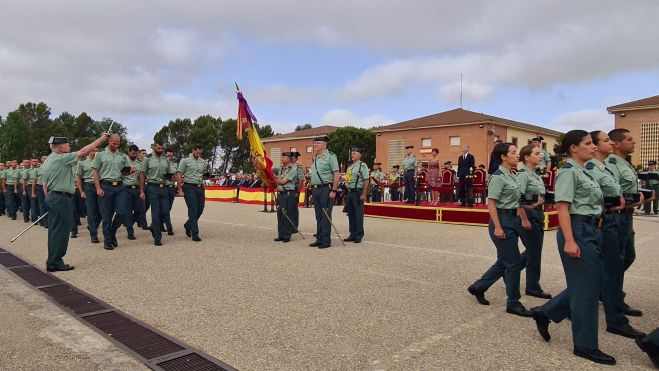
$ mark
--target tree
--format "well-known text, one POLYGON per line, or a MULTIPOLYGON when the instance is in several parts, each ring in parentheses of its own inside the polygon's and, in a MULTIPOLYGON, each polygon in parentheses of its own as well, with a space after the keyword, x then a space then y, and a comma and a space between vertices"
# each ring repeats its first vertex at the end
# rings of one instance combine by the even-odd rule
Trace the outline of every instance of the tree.
POLYGON ((375 160, 375 134, 368 129, 349 127, 338 128, 335 132, 328 134, 330 140, 328 146, 331 151, 336 154, 340 165, 343 164, 343 169, 350 161, 350 155, 352 148, 357 146, 365 149, 362 155, 362 159, 370 168, 375 160))
POLYGON ((160 141, 164 143, 167 149, 172 151, 175 158, 180 159, 187 155, 185 145, 189 137, 192 126, 192 121, 188 118, 179 118, 170 121, 167 125, 162 127, 154 136, 154 141, 160 141))
POLYGON ((311 124, 304 124, 302 125, 298 125, 296 126, 294 131, 299 131, 313 128, 311 124))
MULTIPOLYGON (((229 119, 222 122, 220 126, 218 148, 220 159, 220 165, 218 169, 219 173, 236 172, 240 171, 249 172, 254 171, 250 158, 250 151, 248 139, 246 137, 241 141, 238 140, 235 133, 237 123, 235 119, 229 119)), ((262 126, 257 126, 257 131, 262 139, 274 135, 271 125, 264 125, 262 126)))
POLYGON ((221 119, 219 118, 214 118, 210 115, 197 117, 192 125, 187 143, 184 147, 186 152, 184 153, 190 153, 195 145, 201 146, 203 150, 203 158, 207 159, 207 163, 212 169, 215 161, 217 148, 219 146, 221 119))
POLYGON ((3 158, 19 159, 27 159, 46 154, 50 152, 49 147, 47 142, 53 131, 52 122, 50 119, 50 109, 44 102, 36 103, 29 102, 19 105, 18 109, 9 113, 6 120, 0 129, 0 146, 3 158))

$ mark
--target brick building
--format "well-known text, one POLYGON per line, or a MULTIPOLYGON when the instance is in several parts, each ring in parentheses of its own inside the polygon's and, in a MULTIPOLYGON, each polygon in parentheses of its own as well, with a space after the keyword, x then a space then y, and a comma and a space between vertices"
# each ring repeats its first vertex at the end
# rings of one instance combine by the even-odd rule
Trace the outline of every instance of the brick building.
POLYGON ((383 165, 384 169, 390 170, 394 164, 401 164, 405 145, 415 145, 414 152, 419 160, 426 161, 430 158, 432 148, 438 148, 441 161, 451 160, 456 168, 458 158, 464 145, 469 145, 472 153, 475 157, 476 164, 483 164, 487 167, 489 163, 489 157, 496 140, 515 143, 520 147, 527 144, 530 139, 540 135, 544 137, 543 145, 553 156, 553 148, 557 141, 560 132, 528 124, 474 112, 459 108, 444 112, 373 129, 376 134, 376 157, 383 165))
POLYGON ((262 139, 263 144, 266 151, 269 155, 273 162, 273 167, 279 167, 281 160, 281 152, 295 151, 300 152, 301 155, 298 161, 304 169, 311 166, 311 159, 313 152, 313 138, 318 136, 330 134, 335 131, 339 127, 328 125, 324 125, 319 127, 278 135, 262 139))
POLYGON ((635 151, 632 155, 632 164, 637 165, 641 164, 645 166, 648 160, 659 160, 659 95, 650 97, 613 106, 606 108, 609 113, 615 115, 615 128, 624 128, 629 130, 636 142, 636 147, 635 151))

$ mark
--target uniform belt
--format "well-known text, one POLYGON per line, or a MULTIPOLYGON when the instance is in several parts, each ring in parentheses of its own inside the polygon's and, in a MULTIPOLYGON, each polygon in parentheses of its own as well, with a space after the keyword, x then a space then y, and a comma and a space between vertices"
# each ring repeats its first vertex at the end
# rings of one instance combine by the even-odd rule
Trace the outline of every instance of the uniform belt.
POLYGON ((160 187, 161 188, 165 187, 165 184, 164 183, 152 182, 148 182, 148 185, 156 187, 160 187))
POLYGON ((415 170, 413 169, 407 169, 404 171, 408 172, 412 172, 415 170))
POLYGON ((363 188, 348 188, 348 191, 352 193, 353 192, 362 192, 363 188))
POLYGON ((586 215, 574 214, 570 214, 572 221, 578 221, 593 224, 598 224, 601 218, 599 215, 586 215))
POLYGON ((294 194, 297 192, 294 190, 281 190, 283 191, 278 191, 279 193, 286 194, 294 194))
POLYGON ((95 184, 93 181, 89 182, 85 181, 87 182, 84 182, 84 185, 90 185, 94 186, 95 184))
POLYGON ((328 187, 330 187, 330 184, 323 184, 313 185, 312 183, 311 188, 316 189, 328 187))
POLYGON ((184 182, 184 185, 187 185, 199 188, 203 187, 203 183, 194 183, 184 182))
POLYGON ((140 187, 137 185, 127 185, 125 186, 131 189, 137 189, 140 187))
POLYGON ((101 183, 104 184, 109 185, 114 187, 115 186, 119 186, 123 185, 123 182, 121 181, 115 181, 105 180, 101 180, 101 183))
POLYGON ((622 212, 622 210, 607 210, 603 213, 606 214, 621 214, 622 212))
POLYGON ((173 188, 177 185, 172 184, 171 185, 167 185, 165 186, 169 188, 173 188))
POLYGON ((71 198, 75 197, 73 196, 75 195, 67 192, 63 192, 51 190, 50 192, 49 190, 49 194, 53 194, 67 197, 71 198))
POLYGON ((497 208, 497 211, 502 214, 518 215, 517 214, 517 209, 509 209, 497 208))

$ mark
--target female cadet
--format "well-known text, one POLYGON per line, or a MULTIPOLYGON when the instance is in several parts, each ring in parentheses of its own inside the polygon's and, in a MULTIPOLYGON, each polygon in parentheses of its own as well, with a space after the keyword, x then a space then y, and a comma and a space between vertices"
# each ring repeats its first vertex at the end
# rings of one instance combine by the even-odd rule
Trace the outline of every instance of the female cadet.
POLYGON ((570 158, 561 168, 556 178, 555 195, 559 224, 557 235, 557 244, 567 282, 567 289, 539 308, 531 309, 538 329, 545 342, 551 339, 548 331, 549 319, 558 323, 569 314, 572 320, 572 331, 574 347, 573 354, 598 363, 607 364, 615 364, 615 358, 598 350, 598 303, 601 281, 601 262, 599 254, 599 246, 601 235, 598 225, 602 211, 603 199, 602 192, 597 182, 584 172, 584 164, 594 156, 595 147, 589 133, 582 130, 574 130, 567 132, 562 141, 562 152, 570 158))
POLYGON ((645 334, 636 330, 630 325, 625 313, 623 290, 624 261, 621 257, 625 255, 621 250, 619 235, 620 210, 624 210, 625 204, 621 188, 610 171, 605 166, 604 161, 613 152, 614 146, 608 135, 602 131, 594 131, 590 133, 594 145, 598 146, 594 158, 585 163, 585 172, 598 182, 603 193, 604 199, 604 212, 601 227, 602 239, 600 245, 603 271, 601 299, 603 303, 608 332, 634 339, 643 337, 645 334))
POLYGON ((519 212, 522 228, 520 232, 520 238, 527 250, 520 256, 526 263, 526 295, 532 296, 544 299, 551 299, 551 295, 543 291, 539 283, 541 270, 541 261, 544 233, 544 214, 542 207, 545 190, 544 182, 534 170, 544 161, 540 147, 530 144, 520 150, 519 158, 523 164, 518 167, 518 172, 516 179, 522 198, 519 212))
POLYGON ((503 275, 508 298, 506 313, 527 317, 531 316, 530 312, 519 302, 520 296, 520 273, 525 264, 520 257, 518 239, 521 226, 518 211, 520 199, 520 192, 514 176, 511 173, 511 168, 518 164, 516 147, 510 143, 500 143, 495 146, 491 156, 491 163, 497 164, 498 168, 488 180, 488 196, 487 201, 490 218, 488 229, 491 238, 497 250, 497 260, 491 268, 478 280, 468 288, 468 292, 476 297, 480 304, 489 305, 489 301, 485 299, 484 292, 503 275))

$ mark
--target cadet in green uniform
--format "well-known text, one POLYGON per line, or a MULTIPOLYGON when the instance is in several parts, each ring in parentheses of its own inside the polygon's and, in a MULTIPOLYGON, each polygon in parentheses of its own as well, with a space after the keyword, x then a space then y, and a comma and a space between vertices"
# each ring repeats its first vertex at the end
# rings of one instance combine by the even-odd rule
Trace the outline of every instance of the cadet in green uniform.
POLYGON ((541 170, 539 171, 549 170, 551 167, 551 158, 548 152, 542 146, 542 141, 545 139, 541 136, 531 139, 531 144, 535 145, 536 147, 540 149, 541 155, 541 159, 540 163, 536 166, 535 170, 541 170))
POLYGON ((573 354, 598 363, 615 364, 615 358, 600 351, 598 347, 598 302, 600 293, 602 273, 599 246, 601 235, 598 226, 603 208, 603 194, 597 182, 584 172, 584 163, 593 158, 594 150, 593 142, 589 133, 582 130, 573 130, 566 133, 562 141, 561 149, 570 159, 562 166, 557 175, 555 189, 555 198, 560 228, 557 233, 557 243, 567 282, 567 289, 540 307, 531 309, 540 335, 547 341, 551 339, 548 331, 549 319, 557 323, 569 315, 572 321, 572 333, 574 345, 573 354))
POLYGON ((97 194, 94 179, 92 164, 95 158, 97 150, 95 147, 87 156, 85 159, 80 161, 76 169, 77 182, 80 194, 86 203, 87 219, 87 228, 90 234, 91 242, 94 243, 99 243, 98 234, 98 227, 102 220, 101 215, 100 199, 97 194))
POLYGON ((296 186, 296 196, 295 207, 291 209, 293 211, 290 216, 294 223, 296 229, 296 233, 299 226, 299 210, 298 206, 299 198, 301 191, 305 185, 305 175, 304 171, 300 165, 298 164, 298 160, 301 154, 297 151, 292 153, 291 160, 292 165, 295 167, 297 174, 298 179, 298 183, 296 186))
POLYGON ((494 172, 488 180, 488 197, 487 201, 490 218, 488 228, 490 236, 497 250, 497 260, 491 268, 478 280, 468 288, 469 293, 475 296, 480 304, 490 305, 484 296, 485 291, 500 278, 504 276, 504 281, 508 298, 506 312, 520 316, 529 317, 530 313, 520 302, 520 273, 525 263, 520 256, 518 241, 521 226, 518 214, 518 208, 520 204, 520 190, 515 178, 511 173, 511 169, 518 164, 516 147, 510 143, 503 143, 495 145, 490 161, 499 164, 498 170, 494 172))
POLYGON ((21 201, 21 206, 23 215, 23 219, 25 223, 30 223, 31 200, 31 196, 28 192, 29 177, 31 170, 31 164, 30 160, 23 160, 23 168, 19 172, 18 178, 19 184, 19 193, 21 201))
MULTIPOLYGON (((635 196, 640 197, 640 202, 634 203, 626 203, 625 209, 621 211, 619 222, 620 232, 619 237, 620 245, 624 258, 624 267, 625 271, 630 267, 636 258, 635 247, 635 233, 633 227, 633 215, 635 207, 641 205, 644 201, 643 194, 639 195, 638 186, 638 180, 635 169, 624 159, 634 152, 635 146, 634 139, 628 130, 620 128, 612 130, 608 133, 609 137, 614 143, 614 152, 607 157, 605 164, 621 187, 624 199, 632 198, 635 196)), ((626 309, 625 314, 633 316, 641 316, 642 312, 638 309, 634 309, 625 304, 626 309)))
POLYGON ((27 186, 28 192, 28 196, 30 197, 31 211, 31 222, 35 222, 42 213, 39 207, 37 199, 36 187, 37 175, 37 170, 40 166, 39 158, 35 158, 31 160, 31 169, 29 173, 27 186))
POLYGON ((536 146, 531 144, 522 148, 519 155, 522 165, 518 167, 518 172, 516 179, 522 199, 519 211, 521 222, 520 238, 526 249, 521 255, 522 260, 526 262, 526 295, 532 296, 544 299, 551 299, 551 295, 543 291, 540 285, 541 263, 544 234, 544 213, 542 207, 546 191, 544 183, 539 175, 535 173, 535 168, 542 160, 540 149, 536 146))
POLYGON ((371 187, 370 185, 371 193, 371 202, 382 202, 382 188, 378 185, 384 182, 385 177, 380 168, 381 164, 380 162, 374 162, 373 166, 373 170, 370 175, 373 180, 371 187))
MULTIPOLYGON (((48 211, 45 203, 45 199, 46 195, 43 188, 44 182, 44 176, 43 167, 48 157, 49 156, 41 156, 41 165, 36 170, 36 180, 35 178, 36 192, 37 196, 36 201, 39 205, 40 217, 48 211)), ((48 217, 43 217, 40 222, 40 226, 47 228, 48 226, 48 217)))
MULTIPOLYGON (((659 214, 659 198, 655 197, 654 201, 649 201, 645 202, 644 206, 644 210, 645 214, 651 214, 651 210, 655 215, 659 214)), ((655 178, 649 178, 646 182, 646 188, 654 191, 655 195, 659 195, 659 179, 655 178)), ((655 176, 659 177, 659 172, 656 167, 657 162, 651 159, 648 163, 648 174, 650 175, 654 174, 655 176)))
POLYGON ((163 154, 163 145, 160 141, 153 145, 153 152, 147 156, 142 169, 143 171, 140 180, 140 197, 144 199, 145 195, 144 191, 146 185, 151 211, 151 230, 155 246, 162 246, 162 223, 167 222, 172 223, 168 220, 170 208, 168 188, 166 189, 164 175, 169 172, 170 166, 170 162, 163 154))
POLYGON ((113 222, 114 218, 118 218, 119 223, 123 224, 128 215, 127 194, 122 179, 122 173, 123 169, 130 166, 127 156, 118 149, 121 142, 120 136, 116 134, 112 134, 109 139, 108 145, 105 150, 97 153, 92 163, 93 172, 97 195, 100 196, 104 242, 104 249, 108 250, 112 250, 119 245, 116 238, 116 231, 113 227, 113 222))
POLYGON ((44 165, 43 171, 48 193, 45 201, 49 210, 48 219, 48 257, 46 263, 46 267, 49 272, 58 271, 66 271, 74 269, 74 267, 64 263, 62 258, 66 255, 70 231, 73 223, 73 195, 75 190, 73 166, 93 149, 107 140, 107 134, 103 134, 100 138, 76 152, 70 152, 70 147, 66 137, 50 137, 49 142, 52 151, 44 165))
POLYGON ((277 200, 278 210, 278 236, 273 241, 289 242, 293 233, 296 231, 296 226, 290 216, 294 213, 293 209, 297 207, 296 189, 299 182, 297 167, 290 163, 293 152, 283 152, 281 159, 281 167, 275 181, 277 185, 278 195, 277 200))
POLYGON ((326 136, 314 138, 314 157, 312 165, 310 169, 312 194, 316 221, 317 225, 316 237, 316 241, 310 244, 311 247, 326 248, 331 246, 331 218, 334 201, 338 188, 340 176, 338 162, 336 155, 327 149, 327 144, 330 139, 326 136))
POLYGON ((199 219, 203 213, 205 205, 205 191, 203 177, 206 167, 206 162, 201 158, 203 151, 201 146, 195 145, 191 154, 187 157, 182 159, 176 171, 177 175, 177 179, 178 195, 184 198, 188 211, 188 219, 184 224, 187 237, 192 237, 192 241, 201 241, 199 234, 199 227, 198 223, 199 219))
POLYGON ((168 175, 165 178, 165 184, 167 189, 168 195, 169 205, 170 205, 167 217, 163 220, 164 226, 162 230, 166 229, 169 236, 174 235, 174 231, 171 222, 171 217, 170 215, 177 192, 176 180, 176 176, 178 165, 174 162, 174 158, 172 150, 167 149, 165 152, 165 156, 170 162, 170 166, 167 172, 168 175))
POLYGON ((585 172, 593 178, 600 186, 604 199, 604 209, 603 220, 600 227, 602 235, 600 247, 603 273, 601 299, 603 303, 608 332, 631 338, 639 338, 646 335, 632 328, 625 314, 623 291, 624 263, 618 237, 620 232, 619 227, 620 213, 625 207, 620 185, 616 182, 611 172, 605 167, 604 162, 613 151, 613 143, 604 131, 594 131, 589 134, 597 148, 594 158, 585 163, 585 172))
POLYGON ((391 201, 399 201, 400 194, 399 189, 399 184, 401 175, 399 171, 400 167, 399 165, 394 165, 392 171, 389 176, 389 183, 390 187, 391 201))
POLYGON ((5 163, 0 162, 0 216, 5 215, 6 208, 5 204, 5 200, 4 189, 5 188, 4 183, 5 163))
POLYGON ((128 163, 131 168, 136 170, 130 174, 126 173, 122 173, 122 180, 125 188, 128 212, 123 221, 122 221, 115 217, 113 221, 112 228, 115 232, 123 223, 127 230, 127 238, 130 240, 136 240, 134 230, 135 218, 142 215, 143 206, 143 202, 140 197, 139 182, 142 167, 142 163, 137 158, 140 149, 135 145, 130 145, 128 152, 128 163))
POLYGON ((348 193, 346 197, 346 205, 349 222, 349 235, 344 241, 351 241, 355 243, 360 243, 364 235, 364 203, 368 195, 369 181, 369 170, 367 165, 360 160, 364 149, 359 147, 354 147, 351 153, 352 164, 348 168, 346 174, 346 185, 348 193))
POLYGON ((416 175, 416 170, 418 162, 416 158, 413 154, 414 145, 409 145, 405 147, 406 151, 406 155, 403 160, 403 175, 405 187, 404 191, 403 200, 407 203, 415 203, 416 197, 416 193, 414 178, 416 175))
POLYGON ((18 196, 18 173, 17 164, 16 160, 12 160, 8 169, 5 169, 5 172, 3 176, 5 186, 4 189, 5 200, 7 211, 7 216, 12 220, 16 220, 17 216, 16 199, 18 196))

